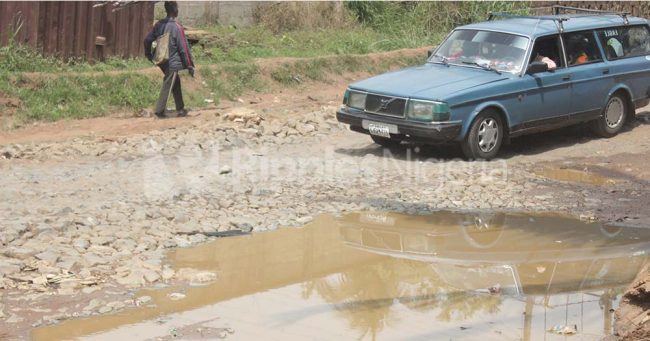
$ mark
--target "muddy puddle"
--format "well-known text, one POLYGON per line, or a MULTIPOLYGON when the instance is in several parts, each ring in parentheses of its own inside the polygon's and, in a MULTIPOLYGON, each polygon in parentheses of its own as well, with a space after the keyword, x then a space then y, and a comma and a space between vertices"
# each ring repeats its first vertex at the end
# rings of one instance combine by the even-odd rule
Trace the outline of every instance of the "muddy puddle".
POLYGON ((535 170, 535 174, 549 179, 566 182, 574 182, 601 186, 608 185, 612 185, 616 183, 613 179, 603 176, 581 170, 565 168, 566 169, 556 168, 544 168, 535 170))
POLYGON ((220 239, 194 248, 173 250, 167 259, 176 269, 189 268, 217 273, 217 279, 203 286, 170 287, 138 292, 153 297, 150 304, 116 314, 71 321, 34 330, 32 336, 37 340, 83 339, 104 340, 232 339, 237 340, 352 339, 493 340, 565 340, 568 336, 557 334, 553 329, 578 333, 570 339, 598 340, 612 332, 613 310, 617 307, 621 294, 647 260, 650 249, 650 230, 607 226, 554 215, 541 215, 438 212, 432 215, 416 216, 368 212, 349 214, 340 218, 322 216, 306 227, 220 239))

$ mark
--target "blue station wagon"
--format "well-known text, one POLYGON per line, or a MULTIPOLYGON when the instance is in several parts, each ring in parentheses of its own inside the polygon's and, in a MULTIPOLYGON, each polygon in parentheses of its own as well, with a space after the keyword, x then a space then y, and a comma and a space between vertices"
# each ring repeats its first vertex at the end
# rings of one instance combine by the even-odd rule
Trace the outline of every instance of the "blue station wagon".
POLYGON ((392 148, 404 141, 423 143, 459 142, 466 157, 470 159, 490 159, 495 157, 504 142, 513 137, 574 124, 588 124, 596 134, 602 137, 614 137, 635 113, 635 109, 649 104, 650 94, 650 32, 647 20, 620 13, 593 11, 555 6, 553 16, 519 16, 506 13, 491 13, 489 21, 458 27, 435 49, 431 51, 426 64, 383 74, 351 84, 345 92, 343 105, 337 112, 337 120, 349 125, 351 130, 371 135, 374 142, 392 148), (560 14, 559 9, 580 10, 574 14, 560 14))

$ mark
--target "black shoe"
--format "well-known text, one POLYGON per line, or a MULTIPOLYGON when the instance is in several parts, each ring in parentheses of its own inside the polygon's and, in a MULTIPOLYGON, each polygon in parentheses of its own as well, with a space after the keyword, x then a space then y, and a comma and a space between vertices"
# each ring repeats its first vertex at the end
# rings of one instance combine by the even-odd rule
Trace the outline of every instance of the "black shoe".
POLYGON ((167 117, 164 112, 162 113, 154 113, 154 114, 157 118, 161 118, 162 119, 167 117))
POLYGON ((188 114, 188 110, 184 109, 180 109, 182 110, 177 110, 177 117, 186 117, 188 114))

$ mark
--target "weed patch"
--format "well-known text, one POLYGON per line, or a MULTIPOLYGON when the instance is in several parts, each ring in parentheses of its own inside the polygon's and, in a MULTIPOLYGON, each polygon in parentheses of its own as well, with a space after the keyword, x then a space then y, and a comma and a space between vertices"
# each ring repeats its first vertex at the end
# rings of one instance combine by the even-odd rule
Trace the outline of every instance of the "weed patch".
POLYGON ((378 73, 387 71, 396 67, 405 67, 420 64, 424 62, 423 57, 410 57, 396 56, 384 58, 380 61, 369 61, 367 56, 349 56, 338 56, 326 58, 319 58, 310 60, 285 63, 271 72, 272 79, 284 85, 293 85, 301 83, 306 80, 326 82, 329 80, 328 75, 355 72, 363 72, 378 73))
POLYGON ((129 73, 115 75, 106 75, 61 76, 30 79, 23 76, 4 76, 2 91, 19 98, 23 104, 18 113, 18 118, 22 121, 46 120, 51 121, 66 118, 83 118, 103 115, 110 110, 122 108, 133 110, 139 110, 151 105, 156 98, 159 90, 158 84, 149 77, 141 74, 129 73))

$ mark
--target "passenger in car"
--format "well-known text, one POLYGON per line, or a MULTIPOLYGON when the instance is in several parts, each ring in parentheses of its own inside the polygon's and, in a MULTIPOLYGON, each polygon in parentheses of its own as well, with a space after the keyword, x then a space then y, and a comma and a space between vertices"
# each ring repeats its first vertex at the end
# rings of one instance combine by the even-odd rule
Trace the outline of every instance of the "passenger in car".
POLYGON ((571 64, 575 64, 577 65, 586 63, 590 60, 589 59, 587 55, 584 51, 580 51, 575 58, 573 63, 571 64))
POLYGON ((573 36, 568 39, 568 49, 573 52, 569 53, 570 57, 569 65, 578 65, 586 63, 590 61, 590 59, 587 53, 587 46, 589 42, 588 38, 580 34, 573 36))
POLYGON ((606 52, 609 59, 622 57, 624 54, 623 50, 623 46, 619 41, 618 39, 614 38, 610 38, 607 42, 606 52))

